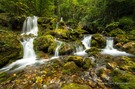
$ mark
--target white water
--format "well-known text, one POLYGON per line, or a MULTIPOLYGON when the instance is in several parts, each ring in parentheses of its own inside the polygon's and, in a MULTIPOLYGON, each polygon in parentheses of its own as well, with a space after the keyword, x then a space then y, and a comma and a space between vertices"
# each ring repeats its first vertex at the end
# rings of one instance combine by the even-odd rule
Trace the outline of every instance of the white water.
POLYGON ((37 34, 38 32, 37 19, 39 19, 35 16, 31 17, 27 17, 27 18, 24 22, 22 31, 23 31, 21 35, 25 35, 23 34, 27 35, 32 34, 36 36, 39 34, 37 34))
POLYGON ((57 22, 56 24, 56 28, 57 30, 59 26, 59 22, 57 22))
POLYGON ((61 46, 62 43, 64 43, 55 39, 56 43, 57 41, 57 46, 55 50, 55 54, 54 55, 51 59, 55 59, 60 57, 59 54, 59 50, 61 46))
POLYGON ((82 40, 82 44, 83 44, 85 48, 84 50, 82 46, 80 46, 76 47, 76 53, 73 54, 76 55, 83 56, 88 54, 85 52, 85 51, 90 48, 91 44, 91 41, 92 35, 84 35, 84 39, 82 40))
POLYGON ((116 50, 118 49, 113 48, 113 37, 107 37, 106 40, 106 45, 105 49, 102 50, 101 54, 108 54, 114 56, 134 56, 130 54, 122 51, 116 50))
MULTIPOLYGON (((13 72, 24 68, 28 65, 31 65, 37 63, 43 63, 43 60, 39 61, 35 59, 37 59, 35 52, 33 48, 33 44, 34 38, 30 37, 28 38, 23 38, 23 41, 21 43, 23 47, 23 58, 14 62, 7 66, 1 69, 0 70, 1 71, 9 71, 13 72)), ((31 34, 35 36, 39 35, 38 34, 37 31, 38 33, 37 18, 36 16, 32 17, 28 17, 24 22, 23 27, 23 33, 20 35, 27 35, 31 34)))

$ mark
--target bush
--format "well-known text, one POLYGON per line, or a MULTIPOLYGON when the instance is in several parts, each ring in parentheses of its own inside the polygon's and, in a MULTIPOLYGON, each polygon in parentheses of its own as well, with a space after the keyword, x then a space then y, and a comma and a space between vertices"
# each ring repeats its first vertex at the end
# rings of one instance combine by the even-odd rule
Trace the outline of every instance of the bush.
POLYGON ((130 17, 121 17, 123 18, 119 19, 120 26, 124 29, 129 30, 131 30, 131 28, 134 24, 134 22, 132 18, 130 17))

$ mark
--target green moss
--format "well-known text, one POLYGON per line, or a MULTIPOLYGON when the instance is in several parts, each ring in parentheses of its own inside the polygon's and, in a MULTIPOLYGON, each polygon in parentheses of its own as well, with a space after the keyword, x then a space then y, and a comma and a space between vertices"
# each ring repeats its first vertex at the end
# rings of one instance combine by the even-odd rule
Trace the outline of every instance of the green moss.
POLYGON ((112 80, 114 84, 115 88, 120 89, 134 89, 135 87, 135 83, 134 85, 135 81, 135 76, 128 72, 126 73, 117 72, 117 76, 116 73, 112 78, 112 80))
POLYGON ((92 89, 87 85, 78 84, 74 83, 69 83, 71 84, 68 84, 61 88, 64 89, 92 89))
POLYGON ((116 36, 121 34, 124 35, 126 34, 126 32, 119 28, 117 28, 113 30, 109 33, 111 36, 116 36))
POLYGON ((84 63, 83 61, 83 57, 79 56, 68 56, 67 61, 73 61, 78 65, 76 66, 82 67, 84 63))
POLYGON ((63 43, 60 48, 59 52, 61 55, 70 54, 73 52, 73 46, 72 46, 69 44, 63 43))
POLYGON ((74 73, 78 71, 78 66, 74 63, 76 62, 70 61, 72 62, 67 62, 64 66, 63 73, 69 74, 74 73))
POLYGON ((46 53, 48 52, 48 49, 51 44, 55 42, 54 39, 55 38, 51 35, 44 35, 46 36, 42 36, 40 37, 35 39, 34 44, 34 46, 35 50, 40 51, 42 51, 46 53))
POLYGON ((95 47, 102 48, 104 48, 106 43, 106 40, 104 36, 100 34, 95 34, 93 35, 92 36, 92 40, 91 45, 95 47))
POLYGON ((14 61, 21 57, 22 57, 23 53, 22 55, 22 46, 18 39, 16 38, 18 38, 17 35, 10 31, 0 31, 0 67, 4 66, 5 65, 10 62, 14 61))
POLYGON ((84 62, 83 68, 86 69, 90 69, 88 68, 92 67, 92 63, 90 58, 86 58, 85 57, 84 62))

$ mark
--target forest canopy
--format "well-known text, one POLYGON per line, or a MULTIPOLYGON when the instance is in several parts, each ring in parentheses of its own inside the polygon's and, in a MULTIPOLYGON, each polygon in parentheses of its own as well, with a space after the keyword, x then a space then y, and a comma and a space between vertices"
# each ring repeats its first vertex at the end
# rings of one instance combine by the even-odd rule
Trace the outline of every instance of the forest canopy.
POLYGON ((132 25, 134 24, 135 14, 135 0, 9 0, 0 0, 0 12, 2 13, 4 12, 9 13, 12 15, 20 16, 23 15, 29 16, 30 15, 42 16, 51 17, 56 17, 60 19, 60 17, 63 17, 65 21, 71 25, 76 25, 80 22, 81 22, 86 25, 97 27, 97 25, 105 26, 113 22, 122 22, 120 25, 126 24, 127 23, 123 22, 126 19, 129 22, 128 25, 132 25))

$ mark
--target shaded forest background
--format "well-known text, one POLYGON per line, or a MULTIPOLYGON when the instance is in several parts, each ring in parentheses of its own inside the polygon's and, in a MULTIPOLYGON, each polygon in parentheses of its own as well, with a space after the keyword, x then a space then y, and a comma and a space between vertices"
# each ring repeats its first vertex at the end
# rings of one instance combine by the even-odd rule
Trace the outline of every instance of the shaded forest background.
POLYGON ((102 32, 111 30, 115 28, 119 28, 125 30, 125 31, 130 33, 135 34, 134 28, 135 14, 135 0, 0 0, 0 13, 8 13, 12 16, 29 16, 33 15, 47 17, 55 17, 59 19, 61 18, 59 17, 63 17, 67 24, 73 27, 74 28, 75 27, 80 23, 83 25, 86 30, 88 29, 89 31, 94 29, 95 32, 102 32))

